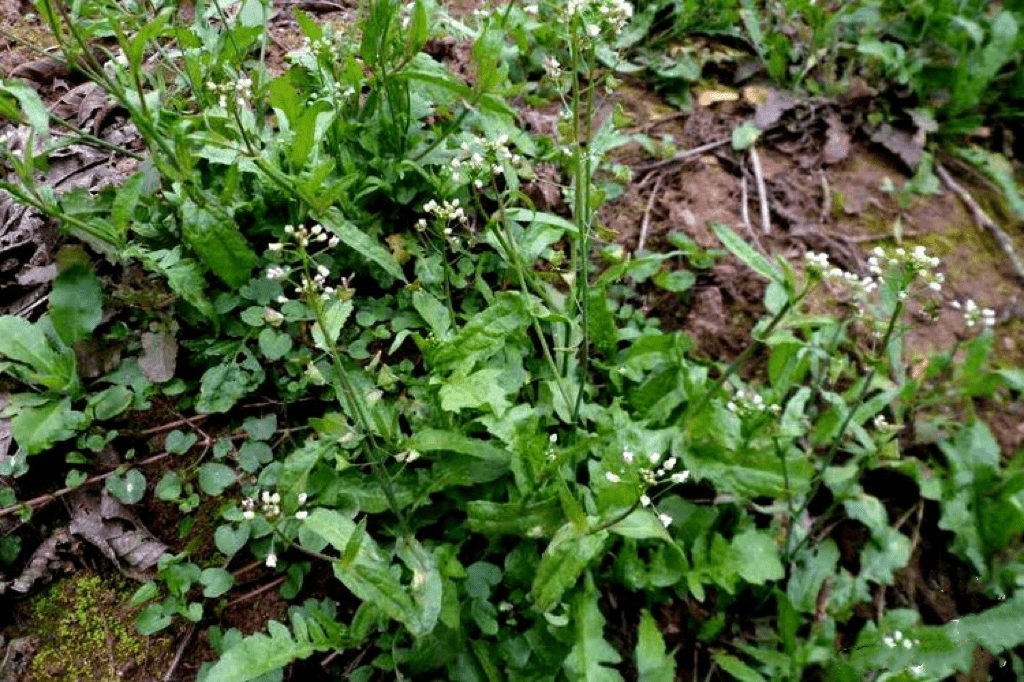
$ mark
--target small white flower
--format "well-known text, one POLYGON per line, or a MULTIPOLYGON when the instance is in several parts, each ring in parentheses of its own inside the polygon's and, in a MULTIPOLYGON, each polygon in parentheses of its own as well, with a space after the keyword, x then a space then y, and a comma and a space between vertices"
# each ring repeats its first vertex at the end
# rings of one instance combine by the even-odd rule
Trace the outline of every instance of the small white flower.
POLYGON ((600 26, 596 24, 589 24, 586 29, 587 34, 592 38, 596 38, 601 32, 600 26))
POLYGON ((284 248, 284 244, 280 242, 276 242, 269 244, 268 249, 272 252, 281 252, 284 248))
POLYGON ((690 473, 687 469, 687 471, 678 472, 671 475, 670 480, 674 483, 680 484, 685 482, 690 478, 690 473))
POLYGON ((254 519, 256 513, 252 510, 247 510, 242 512, 242 517, 246 520, 250 520, 254 519))
POLYGON ((276 553, 272 552, 267 555, 265 564, 269 568, 275 568, 277 564, 277 557, 276 553))
POLYGON ((299 505, 301 505, 305 504, 308 498, 308 496, 306 492, 302 492, 298 494, 297 499, 299 505))
POLYGON ((539 7, 535 4, 526 6, 523 10, 525 13, 532 16, 536 16, 539 11, 539 7))
POLYGON ((658 517, 663 526, 667 528, 671 523, 673 519, 670 515, 663 513, 658 515, 658 517))
POLYGON ((639 501, 643 507, 649 507, 652 501, 651 501, 650 497, 645 494, 640 497, 639 501))
POLYGON ((612 483, 617 483, 621 481, 621 478, 616 474, 612 472, 606 472, 605 475, 606 480, 612 483))
POLYGON ((622 454, 622 458, 625 463, 630 464, 634 463, 634 454, 628 450, 624 450, 622 454))
POLYGON ((653 465, 658 463, 661 458, 661 453, 651 453, 648 456, 649 463, 653 465))
POLYGON ((298 520, 305 520, 308 516, 308 511, 302 510, 301 511, 297 511, 295 514, 295 518, 298 520))

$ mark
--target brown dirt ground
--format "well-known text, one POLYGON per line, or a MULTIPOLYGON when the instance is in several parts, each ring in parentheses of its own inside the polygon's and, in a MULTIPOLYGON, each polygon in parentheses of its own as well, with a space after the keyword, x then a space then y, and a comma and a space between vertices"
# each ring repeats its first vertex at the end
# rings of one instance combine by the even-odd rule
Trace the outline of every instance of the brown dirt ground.
MULTIPOLYGON (((845 159, 825 167, 808 144, 767 138, 761 146, 762 165, 773 206, 771 231, 764 235, 759 224, 758 199, 754 184, 749 181, 747 213, 763 249, 798 260, 806 250, 825 251, 842 267, 856 268, 873 245, 894 243, 896 230, 902 230, 904 246, 924 245, 943 260, 946 300, 973 298, 978 304, 1006 312, 1021 304, 1021 291, 991 238, 977 227, 957 197, 944 189, 938 196, 914 198, 905 209, 879 188, 886 177, 901 185, 908 177, 898 160, 864 140, 855 139, 845 159)), ((688 161, 634 178, 621 197, 607 205, 599 216, 617 243, 635 250, 645 221, 647 250, 667 248, 667 235, 680 231, 707 249, 720 247, 709 225, 718 221, 743 235, 751 234, 744 223, 740 177, 751 174, 744 159, 727 145, 688 161)), ((666 328, 679 328, 693 336, 702 355, 717 359, 733 357, 745 347, 752 326, 763 313, 764 282, 732 259, 723 259, 708 271, 699 273, 696 286, 684 296, 654 292, 647 294, 647 309, 666 320, 666 328)), ((741 103, 718 104, 682 117, 640 83, 625 83, 612 97, 632 120, 634 129, 669 138, 682 150, 730 137, 735 127, 753 114, 752 108, 741 103)), ((234 567, 240 583, 217 616, 204 621, 185 649, 175 679, 193 679, 201 661, 214 659, 204 634, 213 622, 248 633, 264 629, 267 619, 284 617, 285 604, 277 592, 274 573, 260 564, 234 567)), ((28 2, 0 0, 0 71, 6 75, 50 45, 28 2)), ((943 577, 924 567, 919 547, 894 599, 923 600, 938 622, 955 616, 958 607, 946 596, 956 585, 928 586, 943 577)), ((934 325, 920 326, 911 332, 911 351, 922 358, 965 337, 959 318, 949 311, 934 325)), ((1018 412, 991 404, 984 413, 1008 455, 1024 447, 1024 427, 1018 412)), ((1024 366, 1024 321, 1010 317, 996 328, 996 350, 1000 360, 1012 366, 1024 366)), ((272 24, 271 69, 284 69, 283 54, 301 44, 302 35, 286 12, 279 12, 272 24)), ((182 517, 164 506, 148 501, 140 513, 160 537, 178 550, 185 544, 177 529, 182 517)), ((701 615, 703 606, 691 602, 664 605, 659 616, 670 644, 683 644, 676 624, 701 615)), ((318 12, 314 1, 307 10, 325 22, 351 23, 353 2, 324 3, 318 12)), ((965 187, 990 207, 999 203, 990 186, 956 168, 965 187)), ((314 574, 305 593, 345 600, 329 575, 314 574)), ((633 167, 651 160, 636 146, 621 152, 617 161, 633 167)), ((477 0, 456 0, 441 4, 463 17, 483 4, 477 0)), ((1020 221, 1003 224, 1021 253, 1024 247, 1020 221)), ((616 638, 628 643, 630 618, 621 616, 616 638)), ((154 671, 169 664, 165 653, 151 662, 154 671)), ((939 562, 942 575, 953 574, 956 566, 939 562)), ((353 660, 335 661, 333 669, 340 672, 353 660)), ((315 675, 318 666, 293 668, 315 675)), ((616 610, 615 595, 607 595, 609 608, 616 610)), ((0 618, 0 628, 13 622, 0 618)))

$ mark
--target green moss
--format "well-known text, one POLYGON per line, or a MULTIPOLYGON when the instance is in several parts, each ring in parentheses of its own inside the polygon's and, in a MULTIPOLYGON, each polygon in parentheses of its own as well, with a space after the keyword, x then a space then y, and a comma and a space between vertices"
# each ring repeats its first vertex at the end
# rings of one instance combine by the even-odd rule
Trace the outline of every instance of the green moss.
POLYGON ((93 573, 61 580, 31 603, 28 631, 39 638, 39 648, 28 669, 28 680, 68 681, 93 680, 100 682, 122 680, 129 670, 146 670, 146 663, 154 657, 154 647, 166 649, 170 646, 169 640, 149 640, 134 631, 134 615, 127 606, 133 588, 120 578, 102 578, 93 573))

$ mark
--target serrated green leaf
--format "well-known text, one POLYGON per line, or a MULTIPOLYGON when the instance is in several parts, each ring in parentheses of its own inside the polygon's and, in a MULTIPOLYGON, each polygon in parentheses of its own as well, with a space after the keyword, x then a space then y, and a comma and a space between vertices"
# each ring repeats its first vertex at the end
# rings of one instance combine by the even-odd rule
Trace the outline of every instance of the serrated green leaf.
POLYGON ((20 448, 30 455, 38 454, 48 449, 58 442, 71 438, 87 424, 87 419, 83 413, 73 410, 70 398, 58 400, 48 400, 35 405, 21 405, 11 421, 11 435, 20 448))
POLYGON ((225 215, 220 215, 204 207, 198 206, 188 199, 182 206, 182 235, 185 242, 204 265, 227 285, 236 288, 241 286, 249 281, 252 270, 258 262, 258 258, 232 218, 225 215))
POLYGON ((621 657, 612 645, 604 637, 605 619, 599 608, 599 595, 593 584, 593 580, 588 577, 586 590, 580 593, 573 599, 572 616, 575 631, 573 646, 563 665, 569 679, 573 682, 622 682, 623 678, 613 667, 607 667, 621 662, 621 657))
POLYGON ((564 523, 565 519, 558 497, 553 497, 546 500, 530 504, 510 503, 499 503, 481 500, 470 501, 467 505, 467 521, 470 529, 474 532, 492 536, 511 535, 536 538, 553 536, 564 523))
POLYGON ((765 678, 755 670, 736 657, 719 650, 714 653, 713 657, 716 664, 725 672, 735 679, 741 682, 768 682, 765 678))
POLYGON ((101 421, 109 419, 121 414, 133 404, 134 394, 127 386, 112 386, 90 397, 88 403, 94 413, 95 418, 101 421))
POLYGON ((609 533, 606 529, 592 533, 578 531, 574 525, 570 523, 561 527, 546 549, 537 568, 531 589, 531 598, 539 611, 546 612, 556 605, 566 591, 576 583, 583 572, 604 548, 609 533))
POLYGON ((450 338, 453 324, 450 311, 443 303, 425 291, 417 289, 412 296, 412 302, 415 309, 429 326, 434 337, 444 342, 450 338))
POLYGON ((3 370, 22 381, 38 384, 57 391, 78 394, 80 388, 77 373, 77 365, 74 353, 69 350, 58 350, 53 347, 47 337, 41 320, 35 324, 17 316, 1 316, 0 321, 0 359, 12 360, 16 364, 9 364, 3 370))
POLYGON ((458 412, 462 409, 490 407, 491 412, 500 418, 511 404, 506 397, 507 389, 502 382, 504 371, 497 369, 489 368, 480 370, 464 377, 457 377, 447 381, 440 389, 439 394, 442 409, 449 412, 458 412))
POLYGON ((510 293, 504 293, 496 297, 489 307, 476 315, 449 341, 441 344, 431 355, 431 361, 441 369, 453 369, 460 364, 470 367, 476 362, 489 357, 506 345, 509 336, 519 329, 526 327, 531 321, 526 303, 521 295, 510 293))
POLYGON ((653 513, 646 509, 637 509, 620 521, 609 528, 614 534, 633 539, 659 539, 671 543, 672 539, 667 529, 653 513))
POLYGON ((674 658, 666 652, 665 642, 656 622, 649 610, 645 609, 641 612, 641 617, 635 652, 638 677, 638 682, 674 682, 676 667, 674 658))
POLYGON ((329 352, 334 349, 341 331, 353 310, 353 304, 351 300, 344 301, 334 301, 324 310, 324 328, 321 327, 320 320, 315 323, 312 330, 312 337, 317 348, 329 352))
POLYGON ((510 453, 487 442, 453 432, 436 429, 426 429, 417 432, 405 442, 406 449, 413 450, 423 453, 448 451, 498 463, 508 463, 511 459, 510 453))
MULTIPOLYGON (((27 83, 16 80, 8 80, 0 84, 0 90, 9 94, 17 100, 25 119, 44 142, 49 135, 49 111, 36 90, 27 83)), ((5 106, 0 109, 0 114, 14 121, 21 121, 21 117, 15 109, 5 106)))
POLYGON ((229 363, 212 367, 204 373, 201 381, 200 396, 196 406, 197 412, 204 414, 225 412, 232 408, 239 400, 256 388, 256 381, 251 373, 236 363, 229 363))

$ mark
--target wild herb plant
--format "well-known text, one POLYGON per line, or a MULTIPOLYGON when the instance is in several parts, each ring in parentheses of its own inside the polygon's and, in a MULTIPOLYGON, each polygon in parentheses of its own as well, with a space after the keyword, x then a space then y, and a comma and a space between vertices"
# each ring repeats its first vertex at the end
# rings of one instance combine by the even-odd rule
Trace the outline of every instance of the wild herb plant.
MULTIPOLYGON (((706 262, 711 256, 680 240, 678 252, 632 257, 616 250, 602 270, 595 265, 600 180, 609 152, 627 139, 595 105, 633 10, 622 0, 580 0, 520 10, 512 3, 472 25, 471 77, 465 81, 422 51, 432 32, 429 4, 374 0, 351 35, 294 14, 308 41, 279 76, 265 68, 267 5, 247 0, 232 14, 217 3, 198 6, 188 27, 168 8, 143 8, 129 24, 107 6, 95 17, 43 2, 55 36, 135 121, 146 147, 143 165, 120 189, 108 191, 82 224, 11 159, 23 185, 3 185, 18 199, 65 222, 66 229, 120 263, 138 262, 176 298, 172 310, 149 310, 133 319, 143 327, 109 331, 136 354, 97 380, 81 380, 71 345, 104 327, 101 282, 79 258, 65 264, 40 322, 0 317, 3 370, 27 387, 7 408, 19 450, 5 474, 22 474, 37 453, 76 436, 88 453, 112 437, 102 424, 159 396, 184 412, 223 414, 236 430, 210 435, 193 426, 168 433, 163 447, 182 462, 152 486, 155 496, 187 515, 204 503, 217 509, 216 556, 167 555, 134 600, 144 634, 207 617, 234 586, 230 562, 250 554, 286 578, 280 595, 293 603, 287 624, 270 621, 265 635, 209 630, 219 661, 202 669, 200 680, 277 679, 286 664, 319 651, 372 651, 353 679, 385 675, 466 680, 620 680, 631 669, 643 680, 674 680, 680 665, 655 614, 666 603, 688 599, 710 615, 683 619, 707 665, 739 680, 798 680, 815 671, 839 679, 938 679, 971 665, 972 641, 997 654, 1021 644, 1020 564, 1012 554, 1023 526, 1020 463, 1002 461, 992 434, 977 417, 960 424, 941 411, 945 403, 1021 389, 1020 373, 989 369, 991 314, 963 301, 967 341, 917 374, 902 346, 909 312, 931 313, 943 283, 941 264, 922 250, 876 252, 864 273, 844 272, 812 253, 801 267, 762 257, 727 227, 714 228, 725 248, 767 281, 766 318, 754 328, 750 347, 729 363, 696 360, 686 334, 665 332, 624 303, 637 281, 685 291, 694 278, 665 268, 672 255, 706 262), (914 540, 864 483, 869 474, 900 475, 917 485, 920 505, 936 502, 956 553, 1002 604, 946 625, 926 625, 914 608, 882 608, 858 628, 855 615, 891 587, 911 559, 914 540), (508 99, 517 92, 502 61, 530 21, 563 38, 564 53, 539 56, 545 87, 565 98, 563 124, 554 139, 539 139, 520 130, 508 99), (523 187, 542 161, 563 169, 567 215, 536 210, 523 187), (615 648, 605 632, 609 599, 634 600, 635 642, 615 648), (839 522, 859 524, 868 538, 855 569, 842 556, 829 528, 839 522), (198 382, 156 371, 143 355, 156 344, 176 348, 198 382), (329 569, 346 601, 303 599, 306 578, 329 569), (827 288, 849 315, 810 314, 807 297, 827 288), (86 47, 98 36, 114 37, 121 50, 104 61, 86 47), (275 406, 268 415, 240 417, 256 400, 275 406), (837 652, 837 634, 852 632, 856 643, 837 652), (920 443, 937 446, 926 456, 907 451, 920 443), (741 604, 747 621, 727 616, 741 604)), ((126 470, 107 486, 126 502, 137 502, 149 488, 140 470, 126 470)), ((45 129, 39 99, 13 83, 4 86, 40 136, 45 129)))

